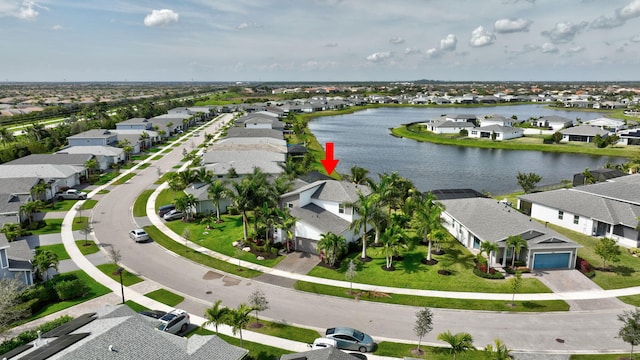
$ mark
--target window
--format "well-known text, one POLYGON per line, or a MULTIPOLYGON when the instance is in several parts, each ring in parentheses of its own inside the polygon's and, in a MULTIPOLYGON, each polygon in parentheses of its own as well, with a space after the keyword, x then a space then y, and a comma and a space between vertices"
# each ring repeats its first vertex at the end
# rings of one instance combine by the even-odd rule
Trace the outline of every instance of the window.
POLYGON ((563 218, 564 212, 562 211, 558 211, 558 219, 562 220, 563 218))
POLYGON ((575 224, 579 224, 579 217, 578 215, 574 215, 573 222, 575 224))
POLYGON ((340 205, 339 203, 339 208, 338 210, 340 214, 345 214, 345 206, 342 202, 340 205))
POLYGON ((0 268, 8 268, 9 266, 8 262, 7 253, 6 249, 0 249, 0 268))
POLYGON ((293 209, 293 203, 287 203, 287 207, 291 209, 292 207, 293 209))

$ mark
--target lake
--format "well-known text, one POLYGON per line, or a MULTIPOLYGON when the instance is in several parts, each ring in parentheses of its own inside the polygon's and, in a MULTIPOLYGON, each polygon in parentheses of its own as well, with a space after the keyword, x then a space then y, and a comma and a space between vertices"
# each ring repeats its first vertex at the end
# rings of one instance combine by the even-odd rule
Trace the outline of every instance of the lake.
POLYGON ((583 172, 586 168, 593 169, 600 168, 607 163, 622 163, 626 159, 573 154, 474 148, 432 144, 391 136, 389 129, 407 123, 437 118, 444 114, 473 114, 477 116, 493 114, 508 117, 515 115, 520 119, 552 115, 562 116, 571 119, 579 118, 584 121, 602 117, 603 113, 595 113, 547 109, 539 105, 517 105, 509 106, 466 108, 427 108, 401 107, 368 109, 351 114, 316 118, 309 123, 310 130, 324 147, 325 142, 334 142, 335 157, 340 161, 336 169, 339 173, 348 173, 353 165, 368 169, 373 179, 378 180, 377 174, 396 171, 401 175, 413 181, 414 185, 421 191, 450 188, 469 188, 497 195, 521 190, 516 181, 517 172, 533 172, 543 177, 539 185, 558 183, 563 180, 572 180, 575 173, 583 172))

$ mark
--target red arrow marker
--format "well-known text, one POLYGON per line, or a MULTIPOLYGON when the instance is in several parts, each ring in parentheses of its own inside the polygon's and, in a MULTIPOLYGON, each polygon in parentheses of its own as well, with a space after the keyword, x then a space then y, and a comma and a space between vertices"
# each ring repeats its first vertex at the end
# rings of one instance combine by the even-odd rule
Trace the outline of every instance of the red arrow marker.
POLYGON ((325 154, 325 158, 324 160, 320 160, 324 167, 328 175, 332 175, 331 174, 337 165, 339 161, 340 160, 334 159, 334 143, 332 142, 327 142, 326 145, 325 154))

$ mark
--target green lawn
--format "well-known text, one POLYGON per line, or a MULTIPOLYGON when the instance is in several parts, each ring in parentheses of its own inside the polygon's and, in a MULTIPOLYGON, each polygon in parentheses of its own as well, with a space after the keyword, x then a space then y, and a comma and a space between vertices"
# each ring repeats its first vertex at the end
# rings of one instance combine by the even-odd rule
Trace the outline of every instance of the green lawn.
POLYGON ((87 210, 91 209, 96 205, 98 201, 96 200, 90 199, 86 199, 88 200, 85 200, 81 207, 82 210, 87 210))
POLYGON ((177 195, 173 190, 169 189, 165 189, 159 193, 156 199, 155 206, 155 208, 156 212, 160 206, 165 205, 172 204, 177 195))
POLYGON ((68 211, 73 208, 73 207, 77 201, 78 200, 59 200, 61 201, 56 200, 53 204, 48 204, 48 206, 40 210, 43 212, 68 211))
MULTIPOLYGON (((189 229, 191 236, 191 241, 206 248, 222 254, 236 258, 238 257, 237 248, 232 245, 233 241, 243 240, 242 219, 240 215, 233 216, 225 215, 220 218, 224 221, 219 224, 212 224, 213 228, 207 231, 206 224, 192 222, 186 223, 178 220, 165 223, 171 230, 180 235, 184 234, 185 229, 189 229)), ((243 252, 239 259, 269 267, 272 267, 281 261, 285 257, 281 256, 272 259, 258 260, 255 254, 247 252, 243 252)))
POLYGON ((164 289, 159 289, 152 292, 145 294, 144 295, 152 299, 167 305, 170 306, 175 306, 184 301, 184 297, 181 296, 164 289))
POLYGON ((153 183, 158 185, 163 183, 167 180, 170 175, 169 174, 174 172, 166 172, 158 179, 153 183))
POLYGON ((70 259, 70 257, 64 247, 64 244, 51 244, 53 245, 49 245, 39 246, 35 248, 41 250, 46 250, 51 251, 57 255, 59 261, 70 259))
POLYGON ((178 254, 186 258, 206 266, 239 276, 247 278, 252 278, 261 274, 261 272, 244 268, 216 259, 204 254, 192 251, 185 251, 185 247, 169 238, 153 226, 146 226, 144 228, 152 240, 165 248, 178 254))
POLYGON ((81 253, 86 256, 87 255, 95 253, 99 251, 99 249, 95 242, 91 240, 86 241, 84 240, 78 240, 75 242, 81 253), (87 245, 85 247, 85 244, 89 244, 87 245))
MULTIPOLYGON (((358 260, 360 252, 351 253, 348 258, 342 261, 340 269, 336 270, 329 269, 323 266, 317 266, 307 275, 344 281, 349 258, 353 258, 357 266, 357 273, 353 282, 393 287, 432 290, 501 293, 511 293, 509 279, 495 280, 483 279, 473 274, 472 270, 474 266, 474 255, 455 240, 443 246, 447 253, 440 256, 432 256, 441 262, 434 266, 426 266, 419 261, 426 256, 427 247, 420 245, 407 252, 403 253, 404 260, 392 263, 396 270, 392 272, 381 269, 385 264, 385 259, 379 248, 368 247, 367 253, 373 260, 369 262, 362 262, 358 260), (437 273, 443 262, 451 264, 447 267, 453 274, 446 277, 437 273)), ((551 291, 536 278, 524 278, 519 293, 542 293, 551 291)))
POLYGON ((136 217, 141 217, 146 216, 146 204, 149 198, 154 191, 155 190, 145 190, 137 197, 133 207, 133 216, 136 217))
POLYGON ((432 297, 427 297, 398 294, 391 294, 379 292, 351 290, 347 288, 335 287, 327 285, 301 281, 297 281, 294 286, 297 290, 308 292, 353 299, 357 297, 359 300, 404 305, 421 307, 442 308, 469 310, 499 311, 504 312, 534 312, 569 311, 569 305, 565 302, 561 300, 541 301, 516 301, 516 307, 511 306, 511 301, 493 300, 481 300, 459 299, 432 297))
POLYGON ((287 324, 282 322, 273 322, 262 320, 259 323, 263 326, 256 326, 255 318, 249 325, 248 329, 252 331, 268 335, 300 342, 311 343, 317 338, 322 336, 317 331, 293 326, 287 324))
MULTIPOLYGON (((632 256, 625 248, 621 247, 621 252, 620 261, 616 263, 607 263, 607 267, 612 271, 603 272, 605 271, 596 270, 596 276, 592 278, 595 283, 606 290, 640 286, 640 259, 632 256)), ((601 258, 595 254, 594 248, 599 239, 550 224, 549 224, 548 226, 563 235, 583 246, 582 248, 578 249, 578 255, 596 267, 602 267, 603 263, 601 258)))
POLYGON ((72 229, 73 231, 82 230, 84 229, 86 225, 89 220, 89 218, 85 216, 76 216, 74 219, 72 226, 72 229))
POLYGON ((29 318, 27 322, 35 319, 40 318, 73 306, 91 299, 107 294, 111 292, 108 288, 95 281, 91 277, 81 270, 64 273, 67 274, 74 274, 86 284, 89 289, 87 293, 83 298, 55 303, 56 304, 51 304, 29 318))
POLYGON ((120 173, 115 171, 111 171, 106 173, 100 175, 100 176, 99 180, 94 183, 94 185, 102 185, 106 184, 115 178, 120 175, 120 173))
POLYGON ((53 219, 44 219, 45 226, 37 229, 28 230, 32 235, 36 235, 53 234, 61 232, 61 227, 63 220, 62 218, 57 218, 53 219))
POLYGON ((130 300, 126 300, 125 302, 125 306, 126 305, 136 312, 140 312, 144 310, 150 310, 144 306, 139 304, 135 302, 130 300))
MULTIPOLYGON (((627 353, 625 354, 579 354, 581 355, 574 354, 570 356, 570 360, 623 360, 621 359, 629 360, 629 354, 627 353)), ((640 355, 634 354, 634 359, 640 359, 640 355)))
MULTIPOLYGON (((105 274, 114 280, 118 282, 120 281, 120 275, 116 273, 119 266, 111 263, 107 263, 105 264, 97 265, 97 268, 105 274)), ((123 269, 122 276, 122 281, 124 286, 130 286, 143 281, 144 280, 127 271, 123 269)))
MULTIPOLYGON (((412 351, 412 350, 417 348, 417 345, 411 344, 394 343, 383 341, 378 344, 378 347, 374 354, 380 356, 386 356, 398 358, 423 358, 431 360, 449 360, 453 358, 448 348, 422 346, 419 348, 425 352, 421 355, 416 356, 412 351)), ((456 359, 459 360, 487 360, 492 359, 491 355, 485 351, 475 350, 460 354, 459 353, 456 359)), ((481 344, 473 344, 477 346, 481 346, 481 344)))
POLYGON ((123 176, 112 184, 116 185, 120 185, 125 183, 136 175, 136 173, 132 172, 129 173, 123 176))
MULTIPOLYGON (((240 339, 222 334, 217 335, 226 342, 232 345, 244 348, 249 351, 246 359, 257 360, 268 360, 279 359, 281 355, 292 353, 293 352, 265 345, 244 340, 241 347, 240 339)), ((187 335, 188 337, 196 334, 206 336, 215 335, 215 332, 200 328, 198 328, 187 335)))

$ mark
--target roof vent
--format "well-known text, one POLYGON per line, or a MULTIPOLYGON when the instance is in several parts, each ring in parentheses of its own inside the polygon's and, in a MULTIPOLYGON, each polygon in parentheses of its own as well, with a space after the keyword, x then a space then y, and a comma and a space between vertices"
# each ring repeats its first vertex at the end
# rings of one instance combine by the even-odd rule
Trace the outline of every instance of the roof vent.
POLYGON ((108 350, 111 352, 119 352, 112 346, 114 345, 109 345, 108 350))

